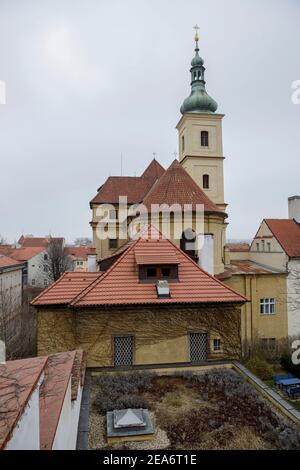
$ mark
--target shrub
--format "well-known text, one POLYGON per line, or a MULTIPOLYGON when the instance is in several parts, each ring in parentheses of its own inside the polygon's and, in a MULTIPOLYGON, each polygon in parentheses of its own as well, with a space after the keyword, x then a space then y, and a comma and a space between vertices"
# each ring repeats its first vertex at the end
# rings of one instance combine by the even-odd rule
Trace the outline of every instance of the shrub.
POLYGON ((299 378, 300 378, 300 364, 297 365, 292 363, 291 355, 287 353, 281 356, 280 363, 283 368, 287 371, 293 374, 299 378))
POLYGON ((124 395, 117 400, 115 409, 138 408, 149 408, 149 404, 148 402, 143 396, 139 395, 124 395))
POLYGON ((256 356, 251 358, 246 362, 246 366, 256 375, 262 380, 267 380, 271 379, 274 375, 275 374, 274 367, 265 360, 260 358, 256 356))
POLYGON ((111 374, 101 374, 96 379, 96 385, 98 389, 94 403, 96 410, 101 414, 103 414, 114 409, 134 407, 148 407, 148 403, 137 394, 147 390, 150 386, 152 380, 155 375, 155 373, 134 371, 135 372, 111 374))

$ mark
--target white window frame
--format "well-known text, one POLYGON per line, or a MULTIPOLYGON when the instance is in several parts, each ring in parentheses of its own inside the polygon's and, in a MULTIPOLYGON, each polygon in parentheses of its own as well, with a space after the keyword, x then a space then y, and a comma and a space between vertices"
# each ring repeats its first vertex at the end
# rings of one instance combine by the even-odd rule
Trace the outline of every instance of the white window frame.
POLYGON ((217 337, 219 338, 213 338, 213 351, 217 353, 220 352, 221 352, 221 338, 217 337))
POLYGON ((275 298, 264 298, 260 299, 260 314, 263 315, 272 315, 276 314, 276 302, 275 298))

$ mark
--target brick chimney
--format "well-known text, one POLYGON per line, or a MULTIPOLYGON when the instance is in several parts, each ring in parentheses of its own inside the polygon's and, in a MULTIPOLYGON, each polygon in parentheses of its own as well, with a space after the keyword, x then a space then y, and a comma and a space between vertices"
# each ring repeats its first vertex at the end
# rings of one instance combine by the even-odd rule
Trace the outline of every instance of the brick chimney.
POLYGON ((300 223, 300 196, 293 196, 288 198, 288 215, 290 219, 294 219, 297 221, 296 222, 300 223))

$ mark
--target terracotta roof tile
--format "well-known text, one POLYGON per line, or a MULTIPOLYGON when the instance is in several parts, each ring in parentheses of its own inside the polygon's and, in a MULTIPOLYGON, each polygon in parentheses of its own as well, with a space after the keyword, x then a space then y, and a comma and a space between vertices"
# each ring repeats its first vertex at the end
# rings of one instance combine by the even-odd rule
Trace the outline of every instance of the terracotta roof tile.
POLYGON ((60 237, 35 237, 23 236, 19 239, 19 243, 23 248, 30 247, 46 247, 49 245, 50 241, 57 241, 62 243, 64 242, 64 238, 60 237))
POLYGON ((47 363, 47 357, 34 358, 11 361, 6 362, 5 364, 0 364, 0 449, 5 447, 6 443, 9 441, 17 423, 23 412, 32 394, 35 389, 47 363))
POLYGON ((98 272, 65 272, 56 282, 52 284, 34 299, 31 303, 33 305, 60 305, 67 304, 93 282, 100 277, 104 273, 98 272))
POLYGON ((76 355, 76 351, 59 353, 49 356, 45 369, 45 378, 40 389, 40 450, 51 450, 54 440, 63 405, 69 382, 72 377, 72 372, 76 355))
POLYGON ((247 299, 240 295, 204 271, 183 252, 170 241, 165 239, 148 239, 140 238, 104 273, 102 277, 98 279, 74 299, 70 304, 73 306, 119 305, 138 304, 187 303, 243 302, 247 299), (135 257, 135 251, 136 247, 140 247, 151 263, 151 257, 156 260, 158 256, 165 257, 167 252, 172 257, 175 250, 179 263, 179 282, 170 284, 171 298, 158 299, 155 284, 141 283, 139 280, 135 257))
POLYGON ((250 245, 247 243, 227 243, 227 245, 229 249, 230 252, 248 252, 250 248, 250 245))
POLYGON ((165 170, 159 162, 154 158, 149 165, 145 170, 142 175, 141 177, 144 178, 148 178, 146 177, 153 178, 155 182, 155 180, 158 179, 164 174, 165 170))
POLYGON ((283 249, 289 257, 300 257, 300 225, 295 220, 291 219, 264 219, 267 225, 283 249))
POLYGON ((17 261, 21 261, 22 262, 30 260, 32 258, 38 254, 45 250, 45 248, 43 247, 27 247, 23 248, 16 248, 11 251, 9 255, 9 256, 17 261))
POLYGON ((154 158, 142 175, 139 177, 117 176, 111 176, 106 181, 98 190, 97 194, 89 204, 98 203, 100 204, 105 203, 110 203, 115 204, 119 202, 119 196, 127 196, 129 204, 140 203, 160 176, 166 171, 164 169, 154 158))
POLYGON ((6 256, 0 254, 0 268, 10 267, 14 266, 21 267, 22 265, 23 264, 16 261, 16 260, 6 256))
POLYGON ((160 246, 158 252, 149 251, 148 244, 143 243, 137 244, 134 250, 135 260, 137 265, 155 265, 160 264, 158 265, 167 264, 171 265, 174 264, 179 264, 179 260, 177 254, 177 249, 170 247, 168 240, 164 239, 160 239, 160 246))
POLYGON ((160 205, 165 204, 169 205, 178 204, 183 207, 186 204, 191 204, 194 211, 197 204, 204 204, 204 212, 215 213, 221 213, 225 214, 222 210, 209 199, 197 184, 176 159, 160 178, 156 184, 152 188, 146 197, 144 198, 143 203, 150 211, 151 205, 156 204, 160 205))
POLYGON ((276 273, 277 274, 283 272, 267 266, 265 266, 255 262, 247 260, 233 260, 235 261, 231 261, 230 265, 226 265, 226 271, 231 274, 272 274, 276 273))
POLYGON ((81 258, 86 260, 89 254, 96 254, 96 251, 94 247, 86 246, 67 246, 69 247, 65 247, 65 252, 69 255, 75 258, 81 258))

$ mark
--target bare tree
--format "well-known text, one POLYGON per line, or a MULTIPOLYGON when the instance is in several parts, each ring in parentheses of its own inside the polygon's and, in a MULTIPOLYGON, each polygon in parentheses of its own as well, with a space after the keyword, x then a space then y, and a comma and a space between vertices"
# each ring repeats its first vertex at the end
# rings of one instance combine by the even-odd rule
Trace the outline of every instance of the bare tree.
POLYGON ((49 277, 49 280, 54 282, 59 279, 60 276, 66 271, 73 269, 73 262, 70 256, 65 250, 63 243, 59 240, 55 239, 51 239, 47 248, 47 261, 49 277))
POLYGON ((2 245, 6 244, 6 240, 0 233, 0 245, 2 245))
POLYGON ((87 246, 92 244, 92 240, 90 238, 86 237, 79 237, 75 239, 74 244, 74 245, 79 246, 87 246))

